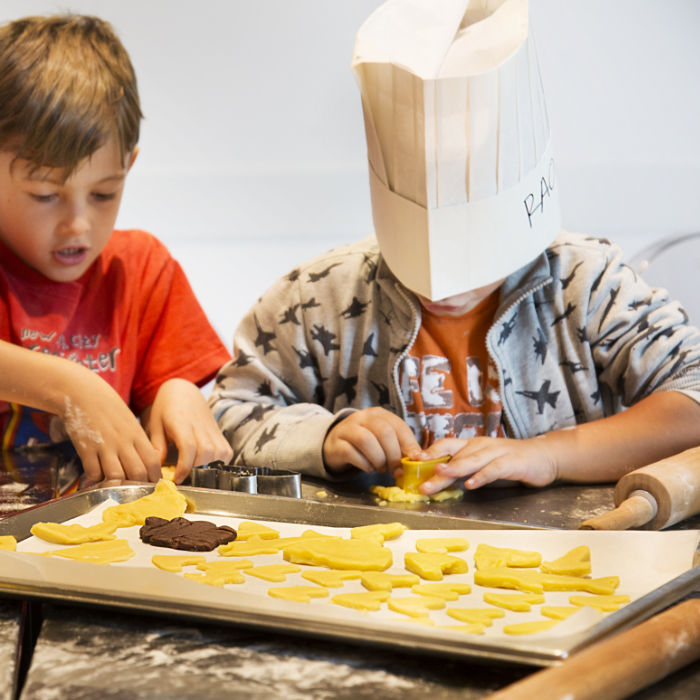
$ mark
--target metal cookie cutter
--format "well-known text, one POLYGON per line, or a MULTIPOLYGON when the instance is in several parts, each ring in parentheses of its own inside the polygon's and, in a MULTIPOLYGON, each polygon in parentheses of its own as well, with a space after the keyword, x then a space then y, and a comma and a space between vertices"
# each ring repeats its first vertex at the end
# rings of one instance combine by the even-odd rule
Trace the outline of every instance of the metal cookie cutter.
POLYGON ((211 488, 213 489, 218 488, 220 466, 223 466, 223 462, 216 461, 208 464, 196 466, 192 468, 190 477, 192 485, 198 487, 211 488))
POLYGON ((301 497, 301 476, 299 473, 286 470, 279 470, 266 467, 259 467, 257 470, 257 493, 297 498, 301 497))
POLYGON ((228 465, 224 465, 219 468, 218 488, 224 490, 229 490, 249 493, 254 494, 258 492, 257 483, 257 476, 254 470, 228 465))

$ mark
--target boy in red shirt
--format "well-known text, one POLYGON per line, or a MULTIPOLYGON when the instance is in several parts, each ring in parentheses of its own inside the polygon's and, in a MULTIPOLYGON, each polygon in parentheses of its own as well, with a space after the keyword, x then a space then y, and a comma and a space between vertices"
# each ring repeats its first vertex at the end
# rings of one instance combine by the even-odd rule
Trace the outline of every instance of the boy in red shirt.
POLYGON ((175 480, 181 482, 194 464, 231 457, 231 450, 218 429, 199 390, 230 357, 195 298, 181 268, 159 241, 142 231, 113 231, 127 173, 136 158, 141 115, 135 75, 128 55, 108 24, 96 18, 70 15, 19 19, 0 28, 0 336, 0 435, 3 450, 71 439, 89 479, 157 480, 170 443, 179 451, 175 480))

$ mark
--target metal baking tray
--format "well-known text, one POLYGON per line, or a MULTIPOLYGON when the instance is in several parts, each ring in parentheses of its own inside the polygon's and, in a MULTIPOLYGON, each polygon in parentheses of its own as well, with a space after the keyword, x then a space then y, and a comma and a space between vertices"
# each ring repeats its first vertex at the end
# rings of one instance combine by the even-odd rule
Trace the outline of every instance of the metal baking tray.
MULTIPOLYGON (((515 639, 512 643, 492 642, 488 638, 449 632, 419 625, 402 624, 397 634, 397 625, 374 625, 369 615, 362 625, 335 619, 327 620, 311 615, 289 614, 259 606, 253 609, 234 594, 223 606, 192 599, 176 602, 153 595, 143 596, 122 588, 120 580, 126 585, 131 569, 112 567, 114 582, 109 590, 86 590, 77 576, 75 582, 28 581, 16 582, 0 567, 0 593, 12 597, 30 598, 134 610, 150 614, 246 626, 402 650, 406 652, 464 658, 501 661, 538 666, 557 665, 575 651, 603 637, 635 624, 661 610, 700 587, 700 566, 694 566, 674 579, 612 613, 582 633, 566 637, 566 643, 543 644, 534 638, 530 640, 515 639)), ((374 523, 400 521, 413 530, 543 530, 509 523, 498 523, 416 512, 389 510, 373 506, 329 503, 190 487, 178 487, 193 505, 197 516, 221 516, 321 526, 346 527, 374 523)), ((127 485, 95 488, 37 506, 0 521, 0 535, 13 534, 19 542, 29 536, 32 525, 40 521, 62 522, 83 515, 110 498, 122 504, 151 493, 154 485, 127 485)), ((154 569, 153 575, 173 576, 154 569)))

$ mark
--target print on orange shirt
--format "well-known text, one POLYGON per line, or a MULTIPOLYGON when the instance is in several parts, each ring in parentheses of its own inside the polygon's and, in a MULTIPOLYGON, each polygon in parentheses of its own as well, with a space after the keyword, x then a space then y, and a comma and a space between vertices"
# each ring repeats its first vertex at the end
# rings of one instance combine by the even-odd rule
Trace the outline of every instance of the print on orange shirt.
POLYGON ((407 421, 414 431, 419 442, 425 447, 444 437, 468 438, 482 435, 494 437, 504 435, 501 420, 502 410, 497 372, 487 353, 485 340, 498 304, 499 295, 497 290, 470 312, 460 317, 437 316, 423 310, 421 327, 414 344, 401 366, 399 375, 401 392, 407 408, 407 421))

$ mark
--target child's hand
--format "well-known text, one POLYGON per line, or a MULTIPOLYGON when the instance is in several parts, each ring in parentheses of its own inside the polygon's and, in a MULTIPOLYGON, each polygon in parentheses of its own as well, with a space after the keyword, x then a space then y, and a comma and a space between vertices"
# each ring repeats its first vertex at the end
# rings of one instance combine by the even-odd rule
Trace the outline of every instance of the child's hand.
POLYGON ((469 477, 465 482, 466 489, 475 489, 501 479, 517 481, 533 486, 544 486, 554 481, 557 477, 557 467, 544 438, 534 438, 521 440, 504 438, 477 437, 468 439, 445 438, 436 442, 426 451, 421 454, 420 460, 447 454, 453 455, 448 463, 436 465, 435 476, 420 485, 420 491, 427 495, 435 493, 445 488, 461 477, 469 477))
POLYGON ((344 470, 349 465, 369 473, 397 469, 403 455, 413 456, 421 450, 410 427, 398 416, 382 408, 375 407, 354 412, 331 428, 323 443, 323 456, 327 469, 332 472, 344 470))
POLYGON ((105 479, 128 479, 140 481, 157 481, 161 473, 161 463, 158 453, 153 447, 138 420, 116 391, 106 382, 92 372, 85 371, 64 395, 62 410, 57 411, 66 434, 73 444, 81 460, 85 474, 91 480, 96 482, 105 479))
POLYGON ((191 382, 178 378, 165 381, 159 389, 152 405, 146 409, 142 415, 142 420, 153 445, 160 455, 161 460, 165 459, 169 442, 174 443, 178 451, 178 459, 174 477, 175 483, 181 483, 187 476, 194 465, 205 464, 215 460, 221 460, 228 464, 233 454, 231 447, 221 432, 199 388, 191 382))

